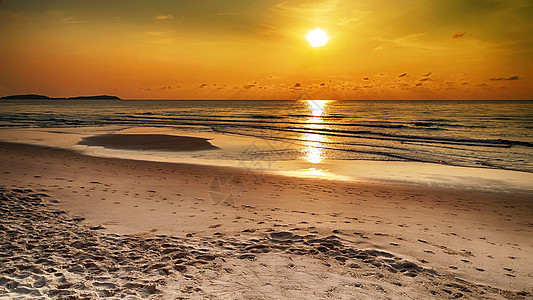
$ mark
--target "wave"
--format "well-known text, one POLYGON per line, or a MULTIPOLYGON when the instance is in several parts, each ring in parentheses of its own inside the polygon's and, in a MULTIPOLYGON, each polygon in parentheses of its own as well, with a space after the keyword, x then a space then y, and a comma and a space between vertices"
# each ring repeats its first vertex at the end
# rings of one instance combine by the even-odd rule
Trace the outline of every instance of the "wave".
MULTIPOLYGON (((217 115, 213 116, 191 115, 180 116, 172 115, 164 115, 148 112, 132 114, 119 113, 109 116, 101 116, 98 118, 91 118, 96 122, 125 124, 129 122, 137 124, 141 121, 147 124, 191 124, 209 126, 217 124, 220 125, 225 123, 232 124, 240 124, 247 126, 253 126, 254 124, 271 125, 294 125, 298 126, 315 125, 322 125, 332 127, 351 127, 372 128, 395 129, 440 130, 447 131, 446 127, 463 128, 485 128, 483 126, 452 124, 448 123, 423 121, 399 122, 367 121, 355 121, 353 117, 339 117, 329 118, 321 117, 322 122, 309 122, 310 117, 307 115, 301 115, 302 118, 288 118, 284 116, 279 116, 260 114, 229 116, 217 115), (340 121, 335 123, 334 119, 340 121)), ((76 120, 83 124, 82 118, 59 118, 55 115, 17 114, 19 115, 6 116, 0 117, 0 121, 11 122, 23 120, 30 120, 36 122, 51 122, 59 125, 72 122, 76 120)))
POLYGON ((256 119, 283 119, 286 117, 282 116, 266 115, 249 115, 247 116, 256 119))
POLYGON ((428 135, 407 134, 411 131, 419 132, 421 126, 432 131, 435 127, 452 126, 454 125, 424 121, 417 121, 403 124, 383 122, 359 122, 355 123, 337 122, 324 122, 286 121, 281 118, 273 121, 271 115, 253 115, 260 120, 255 119, 208 117, 182 117, 153 115, 145 114, 125 115, 118 117, 109 117, 103 116, 92 119, 79 119, 53 115, 18 114, 10 117, 6 116, 0 117, 0 121, 10 123, 35 124, 42 127, 65 126, 106 125, 157 125, 161 126, 176 125, 190 125, 211 127, 215 126, 282 131, 301 133, 310 133, 349 138, 372 139, 388 140, 402 142, 415 142, 432 143, 453 144, 473 146, 504 147, 520 146, 533 148, 533 142, 504 139, 483 139, 428 135), (327 128, 308 128, 312 126, 323 126, 327 128), (382 131, 373 129, 390 129, 395 131, 382 131), (359 127, 363 130, 353 130, 359 127))
MULTIPOLYGON (((419 124, 409 123, 404 124, 379 122, 349 122, 349 120, 346 122, 316 122, 294 121, 279 121, 285 119, 284 117, 278 116, 274 118, 264 115, 256 115, 256 119, 266 119, 264 120, 247 119, 242 116, 238 118, 232 117, 231 119, 222 117, 204 117, 200 118, 186 117, 149 117, 133 115, 130 115, 129 118, 142 118, 159 119, 169 121, 188 121, 211 122, 245 123, 277 124, 307 125, 314 124, 318 125, 333 126, 363 127, 382 128, 412 128, 411 124, 415 127, 422 126, 419 124), (267 119, 273 120, 269 122, 267 119)), ((444 124, 433 124, 436 126, 447 126, 444 124)), ((305 118, 310 118, 307 114, 305 118)), ((206 123, 207 126, 212 125, 206 123)))
MULTIPOLYGON (((463 138, 441 137, 430 136, 408 135, 394 134, 364 130, 357 131, 351 130, 342 130, 321 128, 305 128, 287 127, 283 128, 279 127, 259 126, 255 126, 256 129, 282 131, 293 132, 305 134, 317 134, 340 137, 366 139, 391 140, 401 142, 420 142, 431 143, 452 144, 470 146, 509 148, 515 145, 527 147, 533 147, 533 143, 523 141, 519 141, 500 139, 475 139, 463 138)), ((216 131, 225 131, 219 128, 215 128, 216 131)), ((227 126, 231 128, 235 126, 227 126)))

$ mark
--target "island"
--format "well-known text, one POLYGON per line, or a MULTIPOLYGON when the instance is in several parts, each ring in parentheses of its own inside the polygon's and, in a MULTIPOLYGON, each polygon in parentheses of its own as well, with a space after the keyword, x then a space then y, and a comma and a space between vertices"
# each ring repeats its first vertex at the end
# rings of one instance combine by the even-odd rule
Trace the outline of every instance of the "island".
POLYGON ((56 98, 43 95, 33 94, 25 94, 21 95, 13 95, 1 97, 0 99, 4 100, 123 100, 116 96, 105 95, 85 96, 66 97, 62 97, 56 98))

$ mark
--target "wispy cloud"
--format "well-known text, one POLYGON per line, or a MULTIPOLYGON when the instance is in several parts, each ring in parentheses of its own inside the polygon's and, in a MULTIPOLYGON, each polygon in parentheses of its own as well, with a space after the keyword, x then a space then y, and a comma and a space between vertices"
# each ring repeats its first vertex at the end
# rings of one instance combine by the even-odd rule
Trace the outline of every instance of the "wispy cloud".
POLYGON ((325 0, 323 1, 306 1, 298 3, 294 1, 284 1, 277 4, 274 8, 282 12, 296 17, 309 18, 316 22, 324 23, 341 26, 347 26, 359 23, 369 12, 365 10, 358 8, 359 5, 353 1, 349 0, 325 0))
POLYGON ((57 22, 60 24, 75 24, 87 22, 87 21, 82 20, 72 17, 66 17, 61 19, 57 22))
POLYGON ((55 10, 47 10, 45 13, 49 20, 55 24, 74 24, 83 23, 87 22, 87 21, 70 15, 63 11, 55 10))
POLYGON ((155 17, 156 20, 169 20, 174 18, 172 14, 160 14, 155 17))
POLYGON ((382 43, 373 50, 383 50, 392 47, 413 48, 427 50, 441 50, 444 48, 440 47, 431 45, 420 39, 428 34, 425 33, 414 33, 416 34, 411 34, 395 39, 390 39, 378 37, 373 38, 373 39, 382 43))
POLYGON ((221 16, 235 16, 242 15, 242 13, 240 12, 220 12, 216 15, 221 16))

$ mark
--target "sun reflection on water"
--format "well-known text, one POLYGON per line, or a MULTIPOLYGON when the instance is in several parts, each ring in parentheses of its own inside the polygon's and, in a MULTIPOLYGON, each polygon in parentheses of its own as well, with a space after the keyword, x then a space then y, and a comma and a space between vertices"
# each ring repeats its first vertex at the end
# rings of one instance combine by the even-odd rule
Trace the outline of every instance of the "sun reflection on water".
POLYGON ((311 111, 311 116, 323 116, 327 105, 330 100, 306 100, 306 103, 308 107, 311 111))
POLYGON ((317 164, 323 161, 324 155, 324 147, 325 137, 319 133, 313 132, 313 130, 326 128, 323 118, 329 100, 307 100, 306 103, 310 112, 310 116, 306 120, 305 128, 309 129, 311 132, 305 133, 302 137, 305 147, 303 151, 305 154, 305 159, 312 164, 317 164))

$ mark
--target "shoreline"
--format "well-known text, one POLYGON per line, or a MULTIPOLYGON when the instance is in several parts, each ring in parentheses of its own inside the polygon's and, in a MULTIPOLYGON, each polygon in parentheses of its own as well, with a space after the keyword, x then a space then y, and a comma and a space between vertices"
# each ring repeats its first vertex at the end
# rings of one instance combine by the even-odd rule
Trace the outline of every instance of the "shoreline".
MULTIPOLYGON (((57 201, 57 207, 70 215, 86 218, 80 225, 99 228, 106 234, 133 235, 165 235, 183 238, 194 237, 206 242, 229 238, 238 242, 267 238, 274 232, 289 232, 293 235, 323 238, 334 235, 357 251, 382 251, 426 269, 430 269, 445 277, 455 278, 501 290, 532 293, 530 284, 532 273, 533 224, 529 221, 533 211, 530 195, 495 192, 468 191, 453 189, 411 186, 392 183, 339 181, 291 177, 269 174, 253 174, 233 168, 152 162, 87 156, 72 151, 20 144, 0 143, 0 148, 7 157, 2 162, 1 183, 8 188, 28 188, 50 195, 50 199, 57 201)), ((238 276, 230 280, 253 280, 240 271, 232 275, 215 273, 214 278, 200 276, 202 284, 212 286, 217 278, 238 276)), ((301 268, 310 270, 318 258, 304 254, 301 268)), ((260 254, 245 268, 257 268, 256 262, 261 261, 268 265, 268 260, 260 254)), ((389 278, 385 267, 371 267, 373 272, 389 278)), ((435 298, 452 297, 445 292, 439 291, 435 298)), ((291 240, 297 250, 304 247, 291 240)), ((297 254, 285 253, 284 260, 297 254)), ((339 270, 347 270, 345 265, 339 264, 339 270)), ((389 297, 396 292, 388 289, 389 297)), ((364 270, 370 266, 363 262, 364 270)))
MULTIPOLYGON (((28 141, 12 141, 0 140, 0 144, 8 144, 66 151, 79 155, 105 159, 111 159, 175 165, 183 165, 210 168, 224 172, 234 172, 261 175, 267 175, 294 178, 333 181, 366 183, 371 184, 402 185, 414 187, 447 190, 465 190, 477 192, 489 192, 513 194, 533 195, 533 187, 528 184, 533 178, 533 173, 512 170, 470 167, 438 164, 425 162, 360 160, 350 161, 334 160, 316 165, 312 164, 304 164, 297 161, 232 161, 200 160, 188 157, 158 159, 150 154, 143 154, 145 149, 135 146, 132 140, 126 142, 133 145, 122 146, 108 145, 107 141, 99 141, 98 137, 107 137, 113 135, 128 135, 135 136, 144 134, 131 134, 105 134, 88 136, 87 144, 95 145, 99 143, 104 152, 92 150, 70 148, 65 145, 55 145, 35 144, 28 141), (346 169, 357 169, 358 175, 348 176, 346 169), (111 153, 106 151, 127 151, 118 153, 111 153), (343 162, 347 162, 346 166, 338 167, 343 162)), ((172 152, 177 154, 184 153, 188 154, 221 149, 211 142, 212 138, 173 135, 171 143, 172 152), (190 144, 182 147, 178 144, 183 141, 190 144)), ((86 146, 84 137, 77 145, 86 146)), ((145 134, 156 138, 158 134, 145 134)), ((157 144, 154 149, 159 149, 157 144)))
POLYGON ((0 130, 0 140, 9 143, 29 144, 68 150, 96 157, 126 159, 157 162, 247 169, 251 172, 264 173, 302 178, 317 177, 334 180, 355 181, 386 182, 427 187, 437 187, 475 190, 533 193, 533 188, 530 183, 533 179, 533 173, 493 168, 484 168, 410 161, 350 160, 341 160, 327 159, 314 164, 301 157, 281 161, 271 160, 262 156, 262 152, 271 150, 282 151, 290 145, 255 138, 207 132, 184 131, 171 129, 146 127, 130 128, 110 127, 112 128, 88 128, 82 131, 74 128, 40 129, 8 129, 0 130), (116 135, 124 140, 119 142, 104 140, 111 135, 116 135), (167 140, 162 143, 161 137, 167 140))

